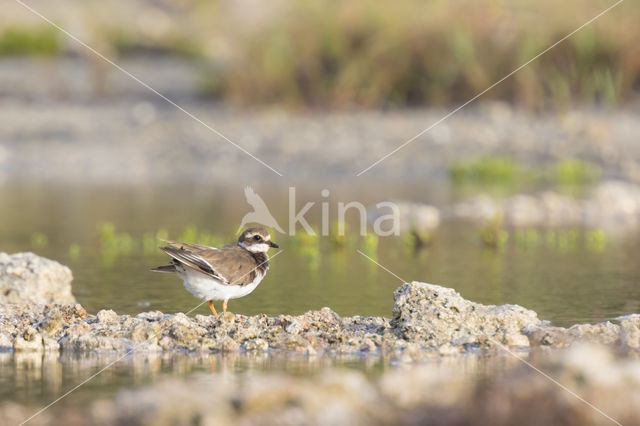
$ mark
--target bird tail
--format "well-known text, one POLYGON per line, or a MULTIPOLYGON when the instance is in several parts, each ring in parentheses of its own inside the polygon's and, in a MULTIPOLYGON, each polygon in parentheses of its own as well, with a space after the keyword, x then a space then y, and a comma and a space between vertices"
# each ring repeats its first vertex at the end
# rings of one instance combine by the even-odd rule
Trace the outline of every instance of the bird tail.
POLYGON ((176 272, 175 265, 171 264, 171 265, 160 266, 155 268, 153 268, 150 270, 156 272, 169 273, 174 273, 176 272))

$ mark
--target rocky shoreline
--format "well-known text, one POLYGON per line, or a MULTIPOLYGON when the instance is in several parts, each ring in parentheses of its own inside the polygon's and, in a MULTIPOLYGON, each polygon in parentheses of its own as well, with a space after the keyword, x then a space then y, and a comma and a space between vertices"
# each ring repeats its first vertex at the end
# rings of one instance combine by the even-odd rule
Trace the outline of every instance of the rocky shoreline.
MULTIPOLYGON (((481 354, 502 349, 525 350, 535 347, 564 348, 577 341, 587 341, 605 344, 622 353, 637 353, 640 348, 640 315, 635 314, 598 324, 578 324, 568 328, 555 327, 537 317, 537 313, 516 305, 490 306, 468 301, 453 289, 425 283, 414 282, 401 285, 394 293, 395 300, 392 317, 341 317, 329 308, 307 312, 300 316, 281 315, 272 318, 265 315, 247 316, 227 312, 218 318, 200 315, 190 317, 182 313, 166 314, 158 311, 144 312, 134 316, 120 315, 111 310, 102 310, 92 316, 79 304, 42 304, 27 298, 28 303, 0 304, 0 351, 22 351, 73 353, 113 352, 237 352, 241 353, 272 352, 296 353, 311 356, 318 354, 372 356, 407 362, 454 354, 481 354)), ((20 254, 9 256, 2 254, 0 258, 4 294, 12 276, 25 285, 50 277, 50 272, 31 273, 32 282, 24 280, 27 274, 20 270, 20 265, 29 272, 35 263, 55 270, 65 268, 53 261, 43 262, 34 254, 20 254)))

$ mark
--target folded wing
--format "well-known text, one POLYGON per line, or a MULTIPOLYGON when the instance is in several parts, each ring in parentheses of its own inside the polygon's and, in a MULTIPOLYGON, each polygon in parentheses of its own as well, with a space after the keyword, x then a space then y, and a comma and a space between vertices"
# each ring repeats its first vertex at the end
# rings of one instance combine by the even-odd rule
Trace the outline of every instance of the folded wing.
POLYGON ((217 249, 210 248, 203 246, 180 244, 180 247, 171 246, 161 247, 163 251, 174 259, 202 273, 218 280, 226 284, 230 284, 226 277, 217 271, 217 268, 212 265, 210 257, 210 253, 218 251, 217 249))

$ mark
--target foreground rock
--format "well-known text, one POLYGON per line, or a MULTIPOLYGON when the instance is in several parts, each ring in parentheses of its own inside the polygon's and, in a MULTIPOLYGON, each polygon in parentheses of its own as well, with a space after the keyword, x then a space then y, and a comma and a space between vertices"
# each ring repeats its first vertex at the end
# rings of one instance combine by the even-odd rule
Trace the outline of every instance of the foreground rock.
POLYGON ((0 252, 0 304, 9 303, 31 303, 42 304, 55 303, 62 304, 75 303, 75 299, 71 292, 72 273, 69 268, 55 261, 44 258, 31 253, 18 253, 11 255, 0 252))
POLYGON ((135 316, 121 315, 107 309, 90 316, 80 305, 0 305, 0 350, 29 351, 60 351, 70 353, 107 352, 165 352, 176 351, 199 352, 274 352, 310 355, 337 355, 376 356, 408 362, 443 355, 499 351, 505 348, 527 349, 531 346, 565 347, 576 341, 587 340, 608 344, 624 351, 637 351, 640 344, 640 316, 625 317, 620 324, 577 325, 568 329, 549 326, 538 319, 536 313, 516 305, 488 306, 467 301, 452 289, 424 283, 404 283, 396 290, 393 319, 381 317, 341 317, 328 308, 297 316, 281 315, 276 317, 224 314, 219 317, 197 315, 192 318, 181 313, 170 315, 156 311, 142 313, 135 316))

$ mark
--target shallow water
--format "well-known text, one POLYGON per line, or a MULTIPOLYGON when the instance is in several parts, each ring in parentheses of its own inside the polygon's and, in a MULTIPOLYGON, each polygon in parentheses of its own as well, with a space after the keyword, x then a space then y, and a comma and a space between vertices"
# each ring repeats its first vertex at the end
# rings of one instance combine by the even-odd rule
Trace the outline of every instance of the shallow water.
MULTIPOLYGON (((13 252, 30 250, 68 265, 74 272, 73 291, 77 299, 92 314, 103 308, 130 314, 151 310, 160 310, 167 313, 188 311, 201 303, 184 289, 179 279, 173 275, 152 273, 148 269, 166 262, 166 257, 158 249, 142 250, 142 234, 165 229, 171 238, 179 239, 189 225, 219 236, 223 241, 232 242, 241 217, 250 210, 244 199, 241 184, 222 187, 185 184, 171 187, 137 186, 123 187, 14 183, 0 186, 0 251, 13 252), (133 239, 132 249, 108 254, 101 249, 97 228, 104 222, 113 223, 117 232, 127 232, 133 239), (34 232, 46 234, 48 243, 37 242, 34 232), (76 254, 70 251, 70 245, 76 245, 76 254)), ((431 247, 415 252, 399 237, 381 237, 377 251, 367 253, 403 280, 418 280, 455 288, 467 299, 489 304, 515 303, 537 311, 540 317, 559 325, 602 321, 640 310, 640 266, 635 255, 640 247, 640 233, 608 236, 604 247, 590 248, 579 231, 575 245, 563 248, 546 244, 531 246, 518 244, 513 232, 505 250, 497 251, 485 248, 479 243, 477 226, 446 222, 436 232, 431 247)), ((393 291, 401 281, 357 253, 362 242, 351 232, 350 243, 338 249, 326 237, 318 239, 318 252, 307 254, 289 237, 277 234, 274 238, 284 251, 273 259, 269 274, 253 294, 229 303, 230 311, 246 314, 293 314, 328 306, 341 315, 391 315, 393 291)), ((334 183, 330 185, 330 215, 335 213, 337 202, 357 200, 368 206, 386 199, 409 199, 443 205, 457 197, 445 184, 436 185, 417 182, 409 184, 388 182, 363 183, 359 188, 334 183)), ((254 185, 282 224, 286 228, 288 185, 266 183, 254 185)), ((317 202, 307 216, 312 225, 320 226, 321 186, 297 186, 297 211, 307 201, 317 202)), ((193 313, 209 314, 204 304, 193 313)), ((347 216, 355 230, 357 216, 347 216)))

